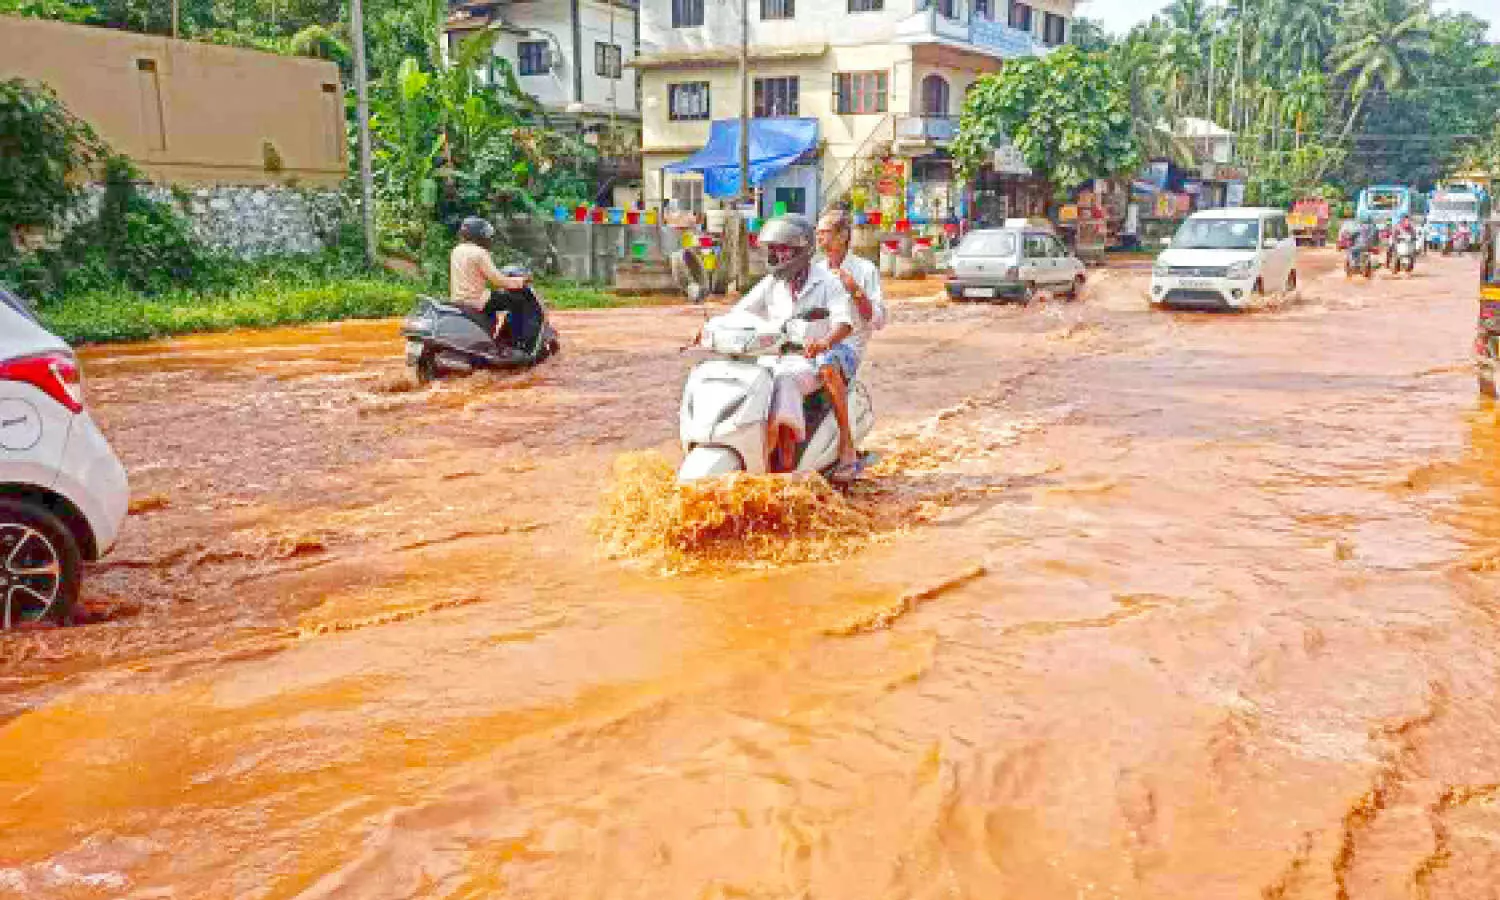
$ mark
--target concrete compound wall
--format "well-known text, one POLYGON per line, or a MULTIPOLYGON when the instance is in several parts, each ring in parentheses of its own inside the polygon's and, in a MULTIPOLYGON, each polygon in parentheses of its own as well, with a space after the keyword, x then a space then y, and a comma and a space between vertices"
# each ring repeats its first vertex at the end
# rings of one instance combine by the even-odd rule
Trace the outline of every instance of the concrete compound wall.
POLYGON ((0 78, 16 77, 48 85, 75 114, 90 124, 115 150, 130 157, 154 182, 177 184, 270 184, 335 188, 347 172, 344 103, 338 68, 332 63, 37 19, 0 16, 0 78))
MULTIPOLYGON (((317 253, 335 241, 345 213, 344 199, 339 192, 256 186, 222 186, 191 188, 144 185, 137 188, 144 198, 171 206, 188 221, 196 238, 207 247, 245 259, 276 255, 317 253)), ((95 219, 105 190, 98 184, 85 186, 83 200, 73 217, 74 224, 95 219)))

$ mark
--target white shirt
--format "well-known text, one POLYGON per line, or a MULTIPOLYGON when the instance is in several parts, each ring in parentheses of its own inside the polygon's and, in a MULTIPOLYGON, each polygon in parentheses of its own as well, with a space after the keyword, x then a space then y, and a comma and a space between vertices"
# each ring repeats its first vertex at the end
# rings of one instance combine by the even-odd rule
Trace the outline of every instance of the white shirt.
POLYGON ((787 283, 769 274, 736 304, 733 311, 751 314, 779 326, 797 315, 817 309, 828 309, 833 327, 843 323, 855 328, 855 317, 849 294, 838 277, 834 275, 821 262, 813 261, 810 266, 806 281, 798 295, 793 297, 787 283))
MULTIPOLYGON (((845 341, 851 344, 857 355, 862 359, 872 333, 885 327, 888 321, 887 309, 884 303, 879 270, 875 264, 847 250, 840 268, 849 273, 861 291, 870 300, 872 316, 867 320, 859 315, 858 304, 851 301, 851 309, 858 321, 854 326, 854 333, 845 341)), ((827 266, 827 257, 820 257, 819 262, 827 266)))

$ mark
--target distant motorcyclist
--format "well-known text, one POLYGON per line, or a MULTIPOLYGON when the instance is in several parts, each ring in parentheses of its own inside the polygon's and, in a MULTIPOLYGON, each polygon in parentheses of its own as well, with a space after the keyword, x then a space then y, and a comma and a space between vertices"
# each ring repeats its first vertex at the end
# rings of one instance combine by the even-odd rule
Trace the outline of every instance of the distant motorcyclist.
MULTIPOLYGON (((490 222, 478 217, 467 217, 461 224, 459 232, 460 243, 450 253, 450 298, 456 304, 483 318, 487 329, 496 341, 510 316, 525 314, 508 292, 523 290, 530 281, 526 275, 502 273, 496 266, 490 252, 496 230, 490 222)), ((523 333, 523 323, 515 322, 512 326, 512 334, 523 333)))
POLYGON ((1391 230, 1390 241, 1387 252, 1387 268, 1395 269, 1396 249, 1399 243, 1404 240, 1408 241, 1414 254, 1417 246, 1417 240, 1416 231, 1409 216, 1403 216, 1391 230))
POLYGON ((1354 234, 1349 252, 1350 263, 1353 267, 1358 268, 1365 255, 1371 252, 1378 242, 1379 238, 1378 230, 1371 215, 1366 213, 1359 216, 1359 226, 1354 234))

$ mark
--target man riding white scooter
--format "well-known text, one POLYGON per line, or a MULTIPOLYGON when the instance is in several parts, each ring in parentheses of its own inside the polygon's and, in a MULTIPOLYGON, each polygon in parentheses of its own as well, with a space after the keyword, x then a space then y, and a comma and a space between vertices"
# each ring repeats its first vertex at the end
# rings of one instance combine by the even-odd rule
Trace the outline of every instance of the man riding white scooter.
MULTIPOLYGON (((807 437, 803 400, 822 386, 821 370, 836 366, 847 383, 859 365, 857 351, 845 342, 856 330, 850 295, 841 280, 814 259, 815 230, 804 216, 788 215, 771 220, 762 229, 758 238, 766 250, 770 273, 737 304, 733 312, 753 316, 779 327, 794 317, 825 311, 833 332, 806 344, 803 358, 781 357, 774 365, 775 383, 767 435, 767 471, 782 472, 794 470, 797 444, 807 437)), ((837 413, 845 405, 846 395, 831 398, 842 427, 846 428, 847 412, 837 413)))
POLYGON ((839 462, 834 474, 835 480, 849 480, 858 476, 862 466, 853 438, 847 401, 850 383, 862 360, 872 332, 885 328, 887 317, 878 267, 869 261, 851 253, 852 221, 848 211, 833 209, 823 214, 818 223, 816 237, 822 255, 818 261, 824 263, 841 282, 851 296, 856 322, 853 333, 843 342, 851 353, 840 354, 848 361, 852 355, 852 364, 847 371, 840 365, 820 366, 819 375, 828 392, 839 429, 839 462))

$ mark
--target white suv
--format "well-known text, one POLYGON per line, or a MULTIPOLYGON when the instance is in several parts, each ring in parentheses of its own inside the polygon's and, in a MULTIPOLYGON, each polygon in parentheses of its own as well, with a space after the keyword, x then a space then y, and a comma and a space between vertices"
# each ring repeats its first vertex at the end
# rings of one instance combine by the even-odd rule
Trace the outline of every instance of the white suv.
POLYGON ((81 371, 68 345, 41 327, 24 302, 0 288, 0 629, 41 620, 67 622, 79 593, 82 562, 96 560, 112 547, 128 510, 129 490, 125 471, 84 407, 81 371))
POLYGON ((1250 305, 1268 293, 1295 291, 1298 282, 1296 241, 1283 210, 1264 208, 1203 210, 1194 214, 1182 224, 1169 247, 1158 258, 1153 269, 1151 303, 1172 306, 1223 306, 1238 308, 1250 305))

